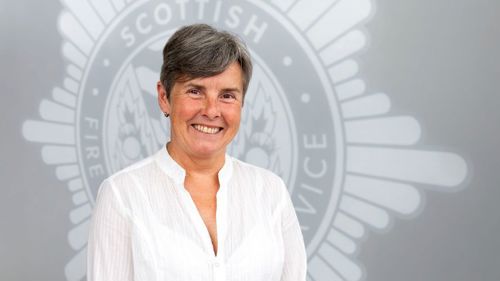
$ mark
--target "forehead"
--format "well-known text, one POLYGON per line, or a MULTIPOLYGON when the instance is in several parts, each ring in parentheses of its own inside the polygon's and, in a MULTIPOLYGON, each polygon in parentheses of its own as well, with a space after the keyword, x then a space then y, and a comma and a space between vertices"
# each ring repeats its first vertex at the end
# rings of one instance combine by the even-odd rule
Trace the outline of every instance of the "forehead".
POLYGON ((239 89, 241 92, 243 88, 243 75, 241 67, 237 62, 233 62, 222 72, 213 76, 205 77, 188 78, 184 79, 180 78, 175 82, 180 86, 197 85, 205 87, 230 88, 234 88, 239 89))

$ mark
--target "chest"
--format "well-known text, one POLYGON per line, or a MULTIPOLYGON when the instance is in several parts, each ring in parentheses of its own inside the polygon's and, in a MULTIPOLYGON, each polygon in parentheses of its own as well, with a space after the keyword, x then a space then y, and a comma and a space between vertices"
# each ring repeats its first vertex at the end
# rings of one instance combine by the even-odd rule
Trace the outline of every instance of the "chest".
POLYGON ((215 194, 210 196, 195 194, 191 194, 191 197, 197 209, 199 214, 203 221, 209 233, 212 240, 216 239, 216 215, 217 203, 215 194))
POLYGON ((196 207, 197 211, 203 222, 207 230, 210 237, 215 255, 217 252, 218 245, 217 234, 217 224, 216 220, 217 202, 216 196, 218 188, 218 181, 201 181, 191 178, 190 179, 186 178, 185 185, 186 189, 189 193, 193 202, 196 207))
POLYGON ((167 189, 173 193, 157 194, 153 196, 159 203, 153 205, 152 214, 140 219, 131 238, 134 250, 134 271, 139 276, 145 276, 154 271, 155 276, 144 278, 137 280, 211 280, 215 271, 225 280, 239 281, 258 280, 278 281, 282 271, 284 247, 280 234, 279 223, 273 224, 272 212, 267 211, 269 204, 262 197, 257 195, 253 186, 247 187, 246 183, 230 186, 225 189, 206 189, 207 185, 190 185, 190 182, 185 182, 184 187, 188 192, 177 192, 175 188, 167 189), (146 224, 152 217, 158 217, 162 223, 146 224), (211 246, 218 257, 213 257, 211 246), (216 232, 218 225, 220 234, 216 232))
POLYGON ((158 276, 149 278, 144 278, 140 280, 230 280, 234 281, 267 280, 278 281, 282 270, 284 249, 280 238, 273 236, 273 230, 259 226, 253 228, 245 233, 243 238, 239 238, 240 232, 233 229, 226 233, 226 239, 220 239, 221 244, 225 241, 234 241, 221 248, 216 258, 203 250, 204 246, 193 243, 194 239, 184 233, 175 231, 161 225, 157 225, 147 231, 138 231, 132 235, 132 242, 135 250, 133 256, 137 262, 134 266, 135 271, 142 276, 141 272, 149 273, 155 272, 158 276), (221 279, 212 278, 215 271, 221 279), (147 239, 142 235, 148 235, 147 239))

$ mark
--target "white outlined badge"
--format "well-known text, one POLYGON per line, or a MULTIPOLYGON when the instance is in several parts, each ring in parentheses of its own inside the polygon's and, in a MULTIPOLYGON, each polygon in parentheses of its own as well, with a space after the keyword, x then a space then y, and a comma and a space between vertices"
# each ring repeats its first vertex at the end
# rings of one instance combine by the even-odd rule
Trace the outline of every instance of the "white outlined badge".
POLYGON ((23 135, 29 141, 40 143, 44 162, 55 167, 56 177, 67 185, 72 194, 73 209, 69 215, 73 227, 68 233, 68 241, 75 254, 65 267, 66 280, 79 280, 85 277, 86 236, 92 207, 99 183, 109 174, 153 153, 163 144, 169 128, 156 105, 155 86, 161 62, 161 49, 168 36, 180 26, 196 22, 205 22, 238 34, 246 41, 254 59, 255 71, 246 99, 240 132, 229 149, 229 153, 243 160, 271 169, 282 177, 288 185, 303 231, 309 259, 308 276, 309 280, 360 280, 368 278, 356 256, 358 247, 367 229, 387 230, 394 217, 408 217, 417 213, 422 206, 421 194, 415 184, 431 185, 443 190, 456 190, 467 177, 467 165, 463 158, 453 152, 433 151, 418 148, 421 132, 419 122, 412 116, 392 115, 389 96, 383 93, 370 93, 358 76, 359 68, 355 55, 367 45, 366 33, 362 25, 373 13, 374 8, 371 0, 275 1, 139 1, 105 0, 100 1, 63 1, 65 8, 60 14, 59 27, 64 39, 61 50, 67 62, 66 75, 61 86, 54 87, 51 97, 42 100, 40 104, 40 120, 27 120, 23 125, 23 135))

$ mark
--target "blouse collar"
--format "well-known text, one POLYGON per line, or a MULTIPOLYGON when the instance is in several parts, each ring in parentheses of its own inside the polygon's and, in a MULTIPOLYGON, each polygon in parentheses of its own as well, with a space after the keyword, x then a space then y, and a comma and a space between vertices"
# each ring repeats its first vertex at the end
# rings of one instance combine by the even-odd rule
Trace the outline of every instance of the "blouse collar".
MULTIPOLYGON (((165 146, 156 153, 155 158, 161 169, 179 186, 183 186, 184 181, 186 173, 184 169, 171 157, 167 150, 165 146)), ((219 182, 221 189, 225 187, 228 183, 232 175, 233 169, 232 157, 226 154, 224 164, 218 174, 219 182)))

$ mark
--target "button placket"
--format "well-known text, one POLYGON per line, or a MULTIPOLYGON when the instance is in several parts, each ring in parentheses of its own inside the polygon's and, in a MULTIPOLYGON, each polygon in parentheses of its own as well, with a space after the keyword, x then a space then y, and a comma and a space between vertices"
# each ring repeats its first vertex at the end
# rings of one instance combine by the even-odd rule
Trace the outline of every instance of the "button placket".
POLYGON ((226 277, 225 266, 223 262, 218 258, 217 258, 213 261, 212 266, 213 266, 214 280, 216 281, 226 281, 226 277))
POLYGON ((224 244, 226 232, 226 211, 226 190, 223 182, 217 194, 217 208, 216 212, 218 239, 218 248, 217 255, 214 259, 212 263, 215 281, 226 281, 226 270, 223 257, 224 257, 224 244))

